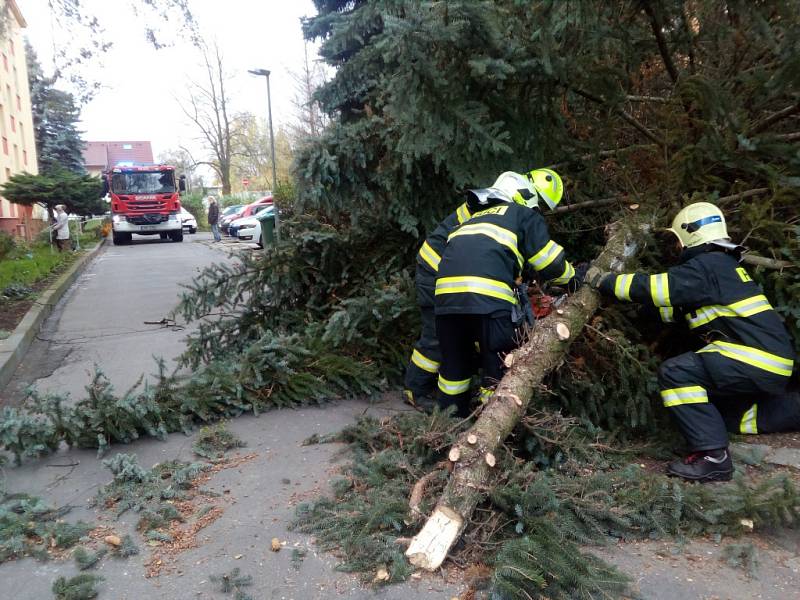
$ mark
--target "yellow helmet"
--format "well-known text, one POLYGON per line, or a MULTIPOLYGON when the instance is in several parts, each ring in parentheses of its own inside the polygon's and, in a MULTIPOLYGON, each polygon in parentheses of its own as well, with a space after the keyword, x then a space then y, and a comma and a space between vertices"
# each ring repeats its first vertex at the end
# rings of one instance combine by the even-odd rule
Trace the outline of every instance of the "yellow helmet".
POLYGON ((546 168, 531 170, 526 176, 533 184, 539 196, 547 205, 551 210, 556 208, 563 196, 564 187, 561 177, 553 170, 546 168))
POLYGON ((697 202, 684 207, 673 219, 672 227, 668 229, 678 237, 682 246, 690 248, 718 240, 729 240, 724 214, 717 206, 707 202, 697 202))
POLYGON ((536 206, 536 190, 533 184, 527 177, 515 172, 508 171, 503 173, 497 178, 492 187, 501 190, 516 203, 532 208, 536 206))

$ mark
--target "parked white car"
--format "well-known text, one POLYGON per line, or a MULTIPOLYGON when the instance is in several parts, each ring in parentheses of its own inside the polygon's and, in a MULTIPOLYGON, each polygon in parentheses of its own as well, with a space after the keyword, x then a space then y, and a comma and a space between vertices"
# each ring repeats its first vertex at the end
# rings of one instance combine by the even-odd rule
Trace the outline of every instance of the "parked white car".
POLYGON ((193 234, 197 232, 197 222, 195 217, 188 210, 183 207, 181 207, 180 215, 182 226, 183 231, 188 233, 193 234))
POLYGON ((261 247, 261 225, 259 220, 254 217, 247 217, 237 221, 237 236, 240 241, 251 241, 256 243, 261 247))

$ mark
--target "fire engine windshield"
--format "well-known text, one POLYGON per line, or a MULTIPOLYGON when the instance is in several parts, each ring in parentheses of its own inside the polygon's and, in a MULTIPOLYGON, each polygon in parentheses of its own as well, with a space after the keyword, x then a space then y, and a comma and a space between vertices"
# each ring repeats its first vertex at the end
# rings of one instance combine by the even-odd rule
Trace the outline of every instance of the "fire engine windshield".
POLYGON ((173 193, 176 191, 174 171, 168 171, 146 172, 124 172, 112 174, 112 191, 117 194, 142 194, 173 193))

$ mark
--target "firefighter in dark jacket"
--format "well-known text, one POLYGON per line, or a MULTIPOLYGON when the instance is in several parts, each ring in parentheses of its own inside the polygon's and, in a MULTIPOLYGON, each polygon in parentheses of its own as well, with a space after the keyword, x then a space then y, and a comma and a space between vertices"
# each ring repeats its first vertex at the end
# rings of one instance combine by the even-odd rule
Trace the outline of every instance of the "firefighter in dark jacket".
MULTIPOLYGON (((518 346, 517 324, 512 321, 512 310, 518 301, 515 291, 516 282, 527 264, 543 279, 562 285, 570 283, 575 275, 575 270, 566 259, 563 248, 550 239, 544 218, 535 207, 539 198, 539 186, 524 176, 511 172, 502 174, 492 188, 467 191, 467 206, 472 217, 449 234, 438 268, 435 291, 436 330, 442 357, 438 378, 439 404, 443 409, 455 405, 460 416, 469 415, 470 385, 474 371, 476 347, 482 372, 481 388, 490 389, 503 377, 503 355, 518 346)), ((556 190, 561 181, 553 179, 546 191, 556 190)))
POLYGON ((687 441, 690 453, 684 460, 671 463, 667 470, 670 475, 701 482, 729 480, 734 472, 728 449, 728 430, 750 434, 797 430, 800 426, 800 397, 788 389, 795 356, 792 341, 780 317, 740 263, 743 247, 730 243, 723 213, 713 204, 702 202, 689 205, 677 214, 669 231, 676 235, 683 249, 680 264, 660 274, 602 274, 591 268, 585 280, 603 293, 625 301, 632 301, 657 307, 663 321, 684 321, 706 344, 698 350, 680 355, 663 362, 659 374, 660 395, 687 441))
MULTIPOLYGON (((418 253, 415 277, 417 300, 421 313, 422 330, 414 347, 406 371, 404 384, 406 401, 412 405, 427 409, 435 404, 437 380, 441 358, 435 325, 434 302, 435 283, 442 254, 451 232, 471 217, 469 206, 465 202, 439 223, 422 245, 418 253)), ((536 200, 552 209, 557 206, 563 195, 563 183, 558 174, 550 169, 536 169, 524 175, 536 189, 536 200)))

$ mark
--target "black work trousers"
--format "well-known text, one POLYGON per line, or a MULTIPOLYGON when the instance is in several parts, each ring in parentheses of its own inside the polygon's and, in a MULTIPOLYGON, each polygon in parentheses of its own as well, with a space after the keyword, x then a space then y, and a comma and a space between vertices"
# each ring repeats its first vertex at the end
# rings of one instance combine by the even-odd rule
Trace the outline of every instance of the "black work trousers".
POLYGON ((492 315, 456 314, 440 315, 436 316, 436 329, 442 356, 438 381, 439 394, 437 399, 441 408, 456 406, 458 415, 463 417, 470 413, 470 384, 477 363, 482 370, 481 388, 490 388, 496 385, 502 377, 504 370, 503 355, 517 347, 518 337, 509 312, 499 312, 492 315), (477 351, 479 360, 474 360, 477 351))
POLYGON ((421 329, 419 337, 414 345, 411 357, 406 370, 404 381, 405 392, 411 395, 413 400, 426 396, 433 398, 435 394, 436 384, 441 358, 438 339, 437 340, 434 306, 435 276, 429 273, 421 266, 417 265, 415 280, 417 296, 417 301, 421 314, 421 329))
POLYGON ((695 353, 689 352, 665 361, 658 372, 662 399, 687 442, 689 451, 695 452, 728 447, 728 431, 738 433, 770 433, 800 430, 800 394, 788 388, 789 378, 715 353, 695 353))

